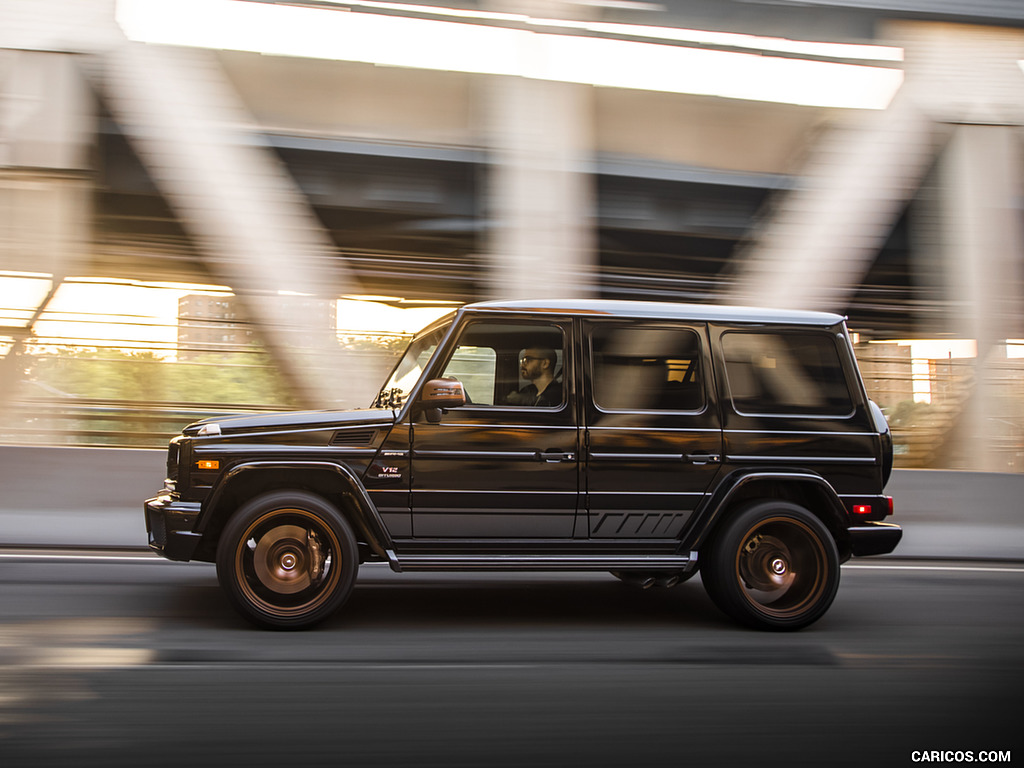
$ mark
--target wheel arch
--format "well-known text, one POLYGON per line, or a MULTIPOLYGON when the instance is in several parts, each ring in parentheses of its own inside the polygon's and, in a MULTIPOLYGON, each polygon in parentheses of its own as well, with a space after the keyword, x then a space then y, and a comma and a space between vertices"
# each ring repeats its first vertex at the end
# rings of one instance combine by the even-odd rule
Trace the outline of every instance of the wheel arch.
POLYGON ((214 558, 221 533, 228 520, 237 509, 248 500, 273 491, 296 489, 313 493, 333 504, 354 529, 361 542, 373 553, 388 560, 393 547, 390 536, 369 496, 356 475, 349 468, 332 462, 312 461, 281 462, 277 461, 253 461, 239 464, 230 468, 220 477, 203 506, 197 529, 204 535, 196 559, 214 558))
POLYGON ((791 471, 744 472, 726 480, 709 500, 686 546, 697 551, 710 539, 721 524, 735 511, 756 500, 768 499, 791 502, 805 508, 825 525, 834 540, 842 562, 851 556, 846 510, 834 488, 821 476, 811 473, 791 471))

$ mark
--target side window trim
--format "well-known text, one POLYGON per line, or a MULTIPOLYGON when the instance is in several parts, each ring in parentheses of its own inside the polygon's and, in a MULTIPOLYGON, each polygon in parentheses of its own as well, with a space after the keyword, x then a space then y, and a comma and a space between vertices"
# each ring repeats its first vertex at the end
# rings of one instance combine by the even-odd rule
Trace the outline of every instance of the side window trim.
MULTIPOLYGON (((711 371, 711 358, 709 354, 706 329, 703 325, 682 322, 676 323, 666 323, 620 320, 616 321, 593 323, 586 329, 584 343, 588 346, 591 387, 591 405, 597 412, 612 415, 622 413, 678 414, 699 415, 707 412, 709 405, 708 379, 713 375, 711 371), (699 389, 700 403, 697 408, 679 408, 631 406, 615 407, 600 402, 598 379, 601 373, 598 369, 599 356, 594 343, 597 332, 611 328, 628 331, 644 331, 675 332, 692 336, 695 345, 689 360, 691 366, 695 360, 698 364, 696 385, 699 389)), ((684 375, 690 374, 694 370, 690 368, 684 375)))
MULTIPOLYGON (((561 347, 554 351, 561 353, 555 364, 555 374, 562 389, 560 404, 552 406, 515 404, 501 401, 495 391, 494 396, 497 401, 493 403, 469 402, 458 410, 487 412, 504 411, 534 413, 562 413, 569 407, 571 386, 569 379, 572 370, 571 359, 572 321, 565 318, 553 318, 549 320, 526 319, 518 317, 497 316, 469 318, 458 330, 451 343, 450 352, 438 358, 435 375, 442 377, 446 374, 466 335, 472 329, 487 325, 508 328, 521 327, 524 338, 529 336, 531 328, 558 333, 561 347)), ((495 387, 498 383, 500 363, 493 373, 495 387)), ((521 355, 522 349, 517 347, 517 355, 521 355)), ((521 389, 518 378, 515 386, 521 389)), ((502 350, 507 353, 511 348, 502 350)))
MULTIPOLYGON (((725 377, 725 389, 729 406, 736 415, 749 418, 810 418, 824 420, 846 420, 856 415, 857 405, 850 386, 849 373, 843 363, 843 352, 839 347, 837 335, 829 329, 813 328, 745 329, 727 328, 718 335, 718 346, 722 354, 722 371, 725 377), (780 408, 772 410, 766 399, 762 401, 763 409, 753 410, 744 408, 743 397, 739 403, 735 394, 735 385, 738 380, 730 371, 731 365, 727 348, 727 339, 731 336, 774 336, 778 337, 793 336, 802 336, 809 339, 826 339, 830 345, 829 349, 834 352, 840 378, 844 387, 848 408, 841 412, 830 412, 827 406, 819 410, 809 406, 805 409, 798 409, 796 404, 789 409, 780 408)), ((811 382, 819 382, 818 377, 810 377, 811 382)))

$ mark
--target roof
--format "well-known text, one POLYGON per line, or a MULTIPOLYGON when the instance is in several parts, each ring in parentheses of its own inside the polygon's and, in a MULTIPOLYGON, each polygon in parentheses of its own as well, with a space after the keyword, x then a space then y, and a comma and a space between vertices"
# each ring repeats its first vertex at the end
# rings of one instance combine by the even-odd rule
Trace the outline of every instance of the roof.
POLYGON ((463 310, 523 313, 540 313, 566 315, 583 315, 682 320, 705 322, 757 323, 772 323, 798 325, 831 326, 842 322, 846 319, 841 315, 826 312, 720 305, 713 305, 591 299, 567 299, 561 300, 542 299, 538 300, 492 301, 464 305, 463 310))

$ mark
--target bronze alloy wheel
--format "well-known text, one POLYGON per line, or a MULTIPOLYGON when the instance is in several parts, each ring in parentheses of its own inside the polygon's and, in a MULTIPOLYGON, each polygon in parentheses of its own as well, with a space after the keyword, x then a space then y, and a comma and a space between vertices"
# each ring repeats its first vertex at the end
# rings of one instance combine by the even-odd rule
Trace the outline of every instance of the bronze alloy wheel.
POLYGON ((719 608, 738 621, 761 629, 784 630, 799 629, 819 619, 831 605, 839 585, 839 560, 836 545, 826 526, 808 510, 795 504, 778 501, 760 501, 742 507, 721 524, 707 546, 707 554, 701 569, 702 579, 709 595, 719 608))
POLYGON ((744 536, 735 558, 735 573, 745 596, 757 610, 778 618, 789 618, 797 616, 820 599, 825 587, 825 576, 827 572, 825 548, 819 537, 802 521, 784 517, 773 517, 758 523, 744 536))
POLYGON ((232 517, 222 535, 217 558, 218 576, 229 597, 244 616, 260 626, 285 629, 307 627, 325 618, 345 601, 354 581, 357 555, 351 531, 344 519, 324 499, 302 492, 269 494, 249 502, 232 517))
POLYGON ((242 537, 235 551, 235 577, 246 597, 269 614, 284 617, 313 610, 329 596, 338 579, 337 563, 339 544, 330 529, 301 510, 285 508, 268 513, 254 522, 242 537))

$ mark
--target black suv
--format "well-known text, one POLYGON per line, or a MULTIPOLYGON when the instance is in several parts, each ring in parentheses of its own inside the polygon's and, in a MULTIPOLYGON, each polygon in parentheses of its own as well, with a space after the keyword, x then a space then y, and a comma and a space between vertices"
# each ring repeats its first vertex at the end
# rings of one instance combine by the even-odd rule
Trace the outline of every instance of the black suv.
POLYGON ((654 303, 585 300, 479 303, 465 306, 416 335, 370 409, 214 418, 192 424, 170 442, 165 489, 144 504, 150 547, 170 560, 215 562, 220 583, 236 608, 256 625, 299 629, 321 621, 347 601, 362 562, 387 562, 394 571, 453 570, 605 571, 640 586, 678 584, 698 571, 713 602, 731 617, 754 627, 781 630, 803 628, 823 615, 837 592, 841 563, 853 556, 890 553, 901 538, 900 527, 882 522, 892 511, 892 499, 882 494, 892 468, 892 444, 885 418, 864 390, 843 317, 822 313, 654 303))

